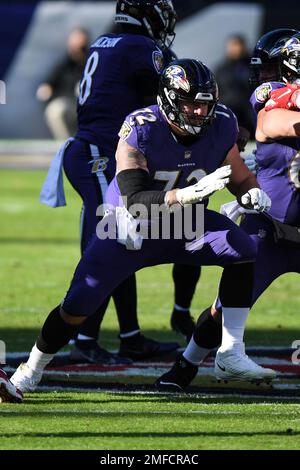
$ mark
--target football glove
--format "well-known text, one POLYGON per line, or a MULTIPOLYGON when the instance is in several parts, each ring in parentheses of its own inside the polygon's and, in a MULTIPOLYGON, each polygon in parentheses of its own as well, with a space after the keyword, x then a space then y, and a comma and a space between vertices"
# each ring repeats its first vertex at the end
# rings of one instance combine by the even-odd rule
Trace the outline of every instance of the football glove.
POLYGON ((292 110, 299 109, 300 107, 300 87, 294 84, 288 83, 285 87, 274 90, 271 92, 270 97, 265 106, 265 111, 269 111, 276 108, 280 108, 292 110))
POLYGON ((221 214, 227 217, 234 222, 238 222, 237 221, 241 215, 251 213, 256 213, 256 211, 247 209, 243 207, 236 201, 231 201, 233 202, 226 203, 221 206, 220 211, 221 214))
POLYGON ((267 194, 259 188, 252 188, 245 194, 241 197, 241 202, 245 208, 253 209, 259 212, 268 211, 271 207, 271 200, 267 194))
POLYGON ((257 171, 257 165, 256 154, 256 150, 255 150, 250 154, 244 155, 243 158, 244 162, 250 171, 255 175, 256 175, 257 171))
POLYGON ((216 191, 224 189, 229 182, 229 177, 231 173, 231 166, 227 165, 219 168, 212 173, 202 178, 200 181, 193 185, 177 190, 176 195, 177 201, 182 205, 194 203, 199 202, 206 198, 210 196, 216 191))

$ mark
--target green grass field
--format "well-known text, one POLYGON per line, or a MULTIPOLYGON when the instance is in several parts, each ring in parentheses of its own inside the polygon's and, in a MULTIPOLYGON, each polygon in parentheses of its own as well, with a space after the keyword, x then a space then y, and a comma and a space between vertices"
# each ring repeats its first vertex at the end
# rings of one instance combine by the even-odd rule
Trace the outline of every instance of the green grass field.
POLYGON ((261 401, 249 403, 245 400, 233 401, 226 399, 215 398, 211 399, 194 396, 177 397, 163 396, 141 396, 134 394, 114 394, 92 393, 87 394, 77 393, 30 394, 26 404, 18 406, 1 405, 0 411, 1 427, 0 449, 96 449, 101 450, 122 449, 163 450, 240 449, 299 449, 300 429, 299 423, 300 417, 299 405, 291 404, 265 403, 261 401))
MULTIPOLYGON (((29 394, 23 405, 0 404, 1 440, 0 449, 238 449, 258 448, 263 449, 300 448, 300 407, 295 403, 258 399, 207 398, 192 396, 178 396, 94 393, 60 393, 45 393, 29 394)), ((0 170, 0 339, 6 342, 8 352, 29 350, 49 310, 62 299, 79 256, 79 221, 80 200, 71 188, 67 186, 67 207, 54 210, 39 204, 38 197, 45 172, 0 170)), ((276 281, 254 308, 248 322, 246 340, 249 345, 281 345, 289 347, 295 339, 300 339, 299 324, 300 301, 298 275, 289 274, 276 281)), ((139 309, 140 323, 145 333, 159 339, 179 339, 170 331, 169 319, 173 301, 171 266, 162 266, 143 270, 138 275, 139 309)), ((220 273, 219 268, 205 268, 193 304, 193 312, 195 316, 214 299, 220 273)), ((108 348, 118 349, 118 329, 114 308, 110 306, 105 318, 101 335, 101 343, 108 348)), ((213 196, 211 206, 217 208, 232 197, 224 192, 213 196)))

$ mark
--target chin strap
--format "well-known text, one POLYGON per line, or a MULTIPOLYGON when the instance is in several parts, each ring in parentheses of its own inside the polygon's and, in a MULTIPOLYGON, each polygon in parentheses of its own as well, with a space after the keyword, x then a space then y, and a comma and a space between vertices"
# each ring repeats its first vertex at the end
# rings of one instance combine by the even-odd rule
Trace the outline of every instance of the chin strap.
POLYGON ((188 125, 184 125, 184 130, 186 131, 191 135, 199 135, 201 132, 203 128, 201 125, 201 127, 188 125))

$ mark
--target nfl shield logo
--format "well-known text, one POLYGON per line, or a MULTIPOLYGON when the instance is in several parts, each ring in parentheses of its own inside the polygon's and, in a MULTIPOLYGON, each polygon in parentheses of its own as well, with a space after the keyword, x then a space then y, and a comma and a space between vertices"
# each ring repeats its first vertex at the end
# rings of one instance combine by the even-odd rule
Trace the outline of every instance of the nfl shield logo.
POLYGON ((188 150, 186 151, 185 152, 184 158, 186 159, 190 159, 192 154, 192 152, 188 150))
POLYGON ((266 238, 267 233, 266 232, 264 229, 259 229, 258 232, 258 237, 262 239, 266 238))

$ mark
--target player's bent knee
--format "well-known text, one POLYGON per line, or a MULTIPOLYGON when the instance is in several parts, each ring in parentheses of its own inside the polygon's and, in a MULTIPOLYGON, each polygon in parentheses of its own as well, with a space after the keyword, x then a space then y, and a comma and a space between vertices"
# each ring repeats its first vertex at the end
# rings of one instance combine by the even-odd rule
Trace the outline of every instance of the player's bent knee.
POLYGON ((64 322, 71 325, 79 325, 83 323, 86 319, 88 317, 84 316, 73 315, 69 313, 68 313, 64 310, 61 307, 60 309, 60 315, 64 322))
POLYGON ((240 231, 239 236, 234 242, 235 249, 238 254, 238 258, 235 262, 240 263, 246 262, 244 263, 255 261, 257 254, 257 247, 254 241, 247 234, 242 231, 240 231))

